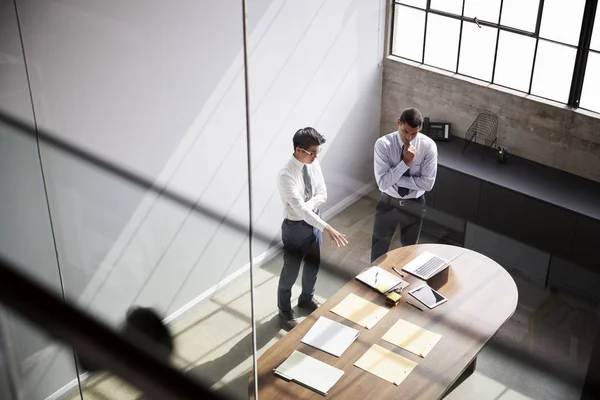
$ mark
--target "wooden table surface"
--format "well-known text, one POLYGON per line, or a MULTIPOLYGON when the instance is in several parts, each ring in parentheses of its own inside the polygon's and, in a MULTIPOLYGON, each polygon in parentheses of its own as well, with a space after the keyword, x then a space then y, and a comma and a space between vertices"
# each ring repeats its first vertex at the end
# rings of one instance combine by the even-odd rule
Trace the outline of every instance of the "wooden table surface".
MULTIPOLYGON (((449 260, 462 253, 446 270, 428 283, 447 298, 448 302, 430 310, 406 292, 421 285, 425 282, 405 272, 405 279, 411 284, 402 294, 402 301, 370 330, 364 328, 329 311, 349 294, 353 293, 376 304, 385 306, 385 297, 356 279, 351 280, 326 302, 263 354, 258 361, 259 400, 290 398, 297 399, 322 399, 322 396, 294 382, 288 382, 276 376, 273 372, 295 349, 346 372, 328 393, 327 399, 395 399, 400 397, 407 399, 440 399, 476 357, 483 347, 512 315, 516 309, 518 297, 516 285, 507 271, 494 261, 476 252, 459 247, 436 244, 423 244, 392 250, 373 263, 393 273, 392 266, 398 269, 417 255, 426 250, 449 260), (353 365, 374 343, 418 363, 416 367, 398 387, 353 365), (359 330, 360 336, 339 358, 303 344, 301 340, 321 315, 359 330), (400 318, 442 335, 442 339, 424 359, 381 339, 390 327, 400 318), (406 299, 425 310, 420 311, 405 303, 406 299)), ((249 385, 250 398, 254 398, 253 391, 253 374, 251 374, 249 385)))

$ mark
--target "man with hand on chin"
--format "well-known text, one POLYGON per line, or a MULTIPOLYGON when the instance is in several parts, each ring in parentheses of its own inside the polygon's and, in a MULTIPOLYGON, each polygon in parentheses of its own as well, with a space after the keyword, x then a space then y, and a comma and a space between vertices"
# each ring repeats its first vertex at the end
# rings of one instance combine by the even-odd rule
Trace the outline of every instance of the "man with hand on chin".
POLYGON ((284 209, 284 220, 282 226, 282 238, 284 250, 284 263, 278 286, 278 302, 279 314, 283 321, 284 329, 293 329, 298 322, 291 306, 291 297, 292 287, 298 275, 301 263, 304 259, 302 279, 302 291, 297 306, 313 311, 319 307, 319 302, 314 298, 315 288, 320 261, 320 249, 322 242, 322 231, 327 233, 332 245, 345 246, 348 242, 343 234, 337 231, 320 218, 318 207, 326 201, 327 197, 326 185, 317 158, 321 145, 325 143, 325 138, 313 128, 307 127, 296 132, 293 138, 294 154, 280 171, 278 179, 278 186, 284 209))
POLYGON ((398 131, 384 136, 377 140, 374 151, 374 171, 377 184, 382 196, 377 205, 372 239, 371 262, 388 252, 391 240, 398 226, 400 226, 402 246, 412 245, 418 242, 424 215, 426 210, 425 193, 433 188, 437 172, 437 146, 433 140, 419 132, 423 119, 421 113, 415 107, 404 110, 398 120, 398 131))

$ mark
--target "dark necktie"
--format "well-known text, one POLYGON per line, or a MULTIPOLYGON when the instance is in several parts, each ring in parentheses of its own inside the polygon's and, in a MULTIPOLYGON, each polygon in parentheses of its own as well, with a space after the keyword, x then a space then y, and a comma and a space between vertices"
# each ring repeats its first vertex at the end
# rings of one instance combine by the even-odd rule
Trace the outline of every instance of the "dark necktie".
POLYGON ((306 202, 312 198, 312 186, 310 177, 308 171, 306 163, 303 167, 303 178, 305 186, 305 191, 304 196, 306 202))
MULTIPOLYGON (((403 187, 398 187, 397 190, 398 194, 402 197, 407 196, 410 191, 410 189, 403 187)), ((404 144, 401 149, 401 156, 400 161, 403 161, 404 155, 404 144)), ((403 176, 409 176, 409 169, 407 169, 403 176)))

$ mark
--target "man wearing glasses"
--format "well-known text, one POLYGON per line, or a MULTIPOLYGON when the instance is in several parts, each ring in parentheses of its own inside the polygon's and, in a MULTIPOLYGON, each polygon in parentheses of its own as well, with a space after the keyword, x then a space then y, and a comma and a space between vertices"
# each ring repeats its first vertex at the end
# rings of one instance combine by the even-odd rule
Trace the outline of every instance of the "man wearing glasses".
POLYGON ((415 108, 409 108, 403 111, 398 121, 398 132, 391 133, 378 139, 375 145, 374 154, 374 171, 377 184, 382 194, 377 206, 372 237, 371 263, 389 250, 391 239, 399 225, 401 233, 401 242, 403 246, 412 245, 418 242, 426 206, 424 193, 432 189, 436 178, 438 153, 436 144, 431 138, 419 133, 423 119, 421 113, 415 108))
POLYGON ((321 145, 325 143, 325 138, 313 128, 307 127, 296 132, 293 138, 294 154, 279 173, 278 186, 284 209, 284 220, 282 226, 282 238, 284 250, 284 263, 278 286, 278 302, 279 314, 287 331, 294 328, 298 322, 291 306, 291 293, 303 259, 304 263, 302 278, 302 292, 298 300, 298 307, 313 311, 319 307, 319 302, 314 298, 315 288, 320 261, 320 249, 322 241, 322 230, 327 233, 332 244, 343 247, 348 243, 344 235, 334 229, 320 218, 318 207, 326 201, 327 197, 326 185, 317 158, 321 145))

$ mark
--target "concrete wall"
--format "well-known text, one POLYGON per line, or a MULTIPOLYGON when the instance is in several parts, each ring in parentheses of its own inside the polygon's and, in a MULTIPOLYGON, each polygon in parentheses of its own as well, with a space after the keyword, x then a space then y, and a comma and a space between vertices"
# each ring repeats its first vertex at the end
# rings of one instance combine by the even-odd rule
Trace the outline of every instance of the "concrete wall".
MULTIPOLYGON (((239 0, 213 1, 112 1, 73 0, 69 1, 17 0, 37 124, 43 130, 116 165, 140 175, 213 211, 215 220, 134 185, 84 161, 40 142, 41 164, 47 180, 48 198, 66 297, 104 321, 116 327, 131 304, 153 306, 170 316, 205 298, 233 277, 247 271, 249 241, 246 233, 233 230, 226 221, 248 224, 248 209, 241 6, 239 0)), ((313 125, 329 139, 320 158, 329 191, 329 200, 323 211, 337 211, 372 184, 372 147, 379 133, 384 1, 360 0, 311 1, 249 0, 250 107, 252 120, 253 194, 256 229, 271 240, 253 242, 255 256, 260 259, 279 238, 282 210, 276 187, 276 172, 292 154, 292 135, 298 128, 313 125)), ((23 260, 31 266, 46 264, 33 274, 40 278, 58 273, 46 212, 35 141, 28 146, 31 157, 20 159, 22 170, 11 170, 15 182, 32 182, 36 193, 12 192, 24 211, 35 209, 43 214, 22 227, 23 235, 39 235, 49 247, 36 253, 39 258, 23 260)), ((34 376, 27 399, 45 398, 75 379, 60 348, 42 343, 32 348, 26 343, 22 345, 35 357, 31 372, 34 376), (47 385, 35 385, 43 378, 47 385)), ((33 120, 18 37, 13 34, 23 106, 15 114, 33 120)), ((249 326, 250 308, 240 310, 240 323, 249 326)), ((14 206, 1 202, 4 215, 9 218, 14 206)), ((19 222, 7 218, 4 234, 19 222)))
POLYGON ((384 62, 384 76, 382 106, 381 133, 388 133, 396 129, 396 121, 399 111, 413 105, 433 120, 451 122, 453 134, 462 137, 480 112, 491 111, 499 116, 498 140, 500 145, 509 146, 511 153, 596 181, 600 181, 600 115, 581 110, 573 111, 565 106, 541 99, 533 98, 520 93, 442 71, 389 56, 384 62))

